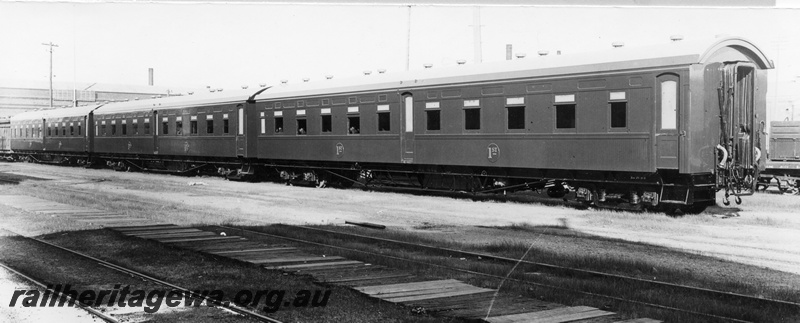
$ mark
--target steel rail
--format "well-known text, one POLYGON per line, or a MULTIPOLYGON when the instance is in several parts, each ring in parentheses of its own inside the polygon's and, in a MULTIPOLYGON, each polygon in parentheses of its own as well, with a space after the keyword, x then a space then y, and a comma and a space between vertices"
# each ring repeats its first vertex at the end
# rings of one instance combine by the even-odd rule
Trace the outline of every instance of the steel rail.
POLYGON ((118 272, 143 279, 149 281, 177 290, 190 297, 202 300, 214 305, 258 320, 263 322, 274 323, 283 323, 283 322, 231 304, 227 301, 221 302, 210 297, 195 293, 190 290, 128 268, 111 263, 89 255, 60 246, 36 238, 17 235, 40 243, 81 257, 96 262, 100 265, 118 272))
POLYGON ((410 259, 355 249, 337 246, 305 240, 261 232, 240 228, 221 225, 215 225, 218 227, 233 231, 237 230, 241 232, 296 242, 352 252, 365 254, 378 257, 385 258, 445 269, 473 275, 477 275, 531 285, 601 298, 664 310, 666 310, 710 318, 739 323, 752 323, 752 321, 743 320, 687 310, 674 307, 626 299, 618 297, 578 290, 525 280, 501 276, 443 265, 427 262, 418 261, 410 259))
MULTIPOLYGON (((658 281, 654 281, 633 277, 590 270, 562 266, 544 263, 522 260, 522 263, 535 266, 567 271, 622 280, 629 280, 647 284, 659 285, 661 286, 702 292, 746 299, 748 300, 780 304, 800 307, 800 303, 758 297, 736 293, 722 291, 699 287, 678 284, 658 281)), ((441 251, 457 253, 465 255, 511 262, 517 262, 521 260, 502 256, 459 250, 414 243, 391 239, 374 237, 363 235, 309 227, 283 224, 279 225, 334 234, 345 235, 361 238, 411 246, 441 251)))
POLYGON ((70 296, 61 292, 48 287, 47 285, 35 279, 30 277, 15 269, 5 264, 0 263, 0 267, 4 268, 12 272, 17 275, 22 277, 35 285, 46 290, 47 291, 52 292, 52 297, 65 298, 82 309, 103 320, 107 322, 119 323, 120 321, 93 308, 77 299, 70 296))

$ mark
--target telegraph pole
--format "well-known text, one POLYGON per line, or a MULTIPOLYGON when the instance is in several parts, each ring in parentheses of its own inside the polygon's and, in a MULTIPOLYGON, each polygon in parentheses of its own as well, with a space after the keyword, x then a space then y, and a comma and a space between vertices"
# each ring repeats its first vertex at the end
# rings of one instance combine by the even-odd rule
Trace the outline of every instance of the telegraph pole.
POLYGON ((49 78, 50 83, 49 94, 49 107, 53 109, 53 71, 52 67, 53 65, 52 61, 53 51, 53 47, 58 47, 58 45, 51 42, 47 43, 42 43, 42 45, 49 46, 50 58, 50 80, 49 78))
POLYGON ((408 10, 407 31, 407 38, 406 59, 406 70, 407 72, 410 68, 410 52, 411 30, 411 10, 412 6, 408 4, 408 10))
POLYGON ((473 7, 473 37, 474 57, 475 63, 482 63, 482 50, 481 27, 482 27, 481 22, 480 6, 473 7))

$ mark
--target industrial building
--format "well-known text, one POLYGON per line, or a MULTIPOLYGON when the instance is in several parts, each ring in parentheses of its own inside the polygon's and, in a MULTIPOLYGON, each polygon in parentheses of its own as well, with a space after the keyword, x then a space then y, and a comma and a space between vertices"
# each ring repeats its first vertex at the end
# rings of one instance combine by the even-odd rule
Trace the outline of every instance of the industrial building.
MULTIPOLYGON (((93 83, 73 83, 53 83, 52 108, 58 108, 94 104, 100 102, 131 101, 186 94, 185 90, 181 93, 174 88, 144 85, 128 85, 93 83)), ((40 82, 15 80, 9 81, 0 80, 0 117, 12 116, 18 113, 39 109, 47 109, 51 108, 49 83, 45 81, 40 82)))

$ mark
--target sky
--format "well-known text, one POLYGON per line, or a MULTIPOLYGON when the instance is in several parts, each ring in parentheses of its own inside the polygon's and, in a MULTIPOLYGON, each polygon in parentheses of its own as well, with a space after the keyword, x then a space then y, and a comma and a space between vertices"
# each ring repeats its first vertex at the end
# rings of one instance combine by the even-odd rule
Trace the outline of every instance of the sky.
POLYGON ((610 49, 613 42, 624 42, 627 47, 669 42, 670 35, 682 35, 685 40, 715 37, 720 34, 741 36, 754 41, 777 66, 770 73, 770 120, 789 118, 796 104, 795 118, 800 118, 800 35, 800 4, 787 1, 736 2, 738 7, 684 6, 663 6, 658 0, 633 2, 656 5, 633 6, 624 0, 609 0, 607 5, 561 5, 554 1, 540 1, 533 5, 521 5, 527 1, 515 0, 499 6, 496 2, 464 1, 467 5, 452 1, 436 4, 415 1, 410 4, 320 1, 314 4, 236 1, 220 2, 130 2, 21 2, 0 0, 0 80, 48 81, 49 75, 49 47, 41 44, 51 42, 58 44, 53 53, 54 82, 67 82, 147 85, 149 67, 155 70, 155 85, 179 89, 256 87, 259 83, 302 82, 303 77, 318 81, 329 75, 339 78, 360 76, 363 71, 421 69, 426 62, 436 67, 456 65, 457 59, 476 64, 473 27, 476 9, 480 12, 482 61, 505 60, 506 44, 512 44, 514 53, 534 55, 541 50, 565 54, 610 49), (764 2, 777 6, 762 6, 764 2))

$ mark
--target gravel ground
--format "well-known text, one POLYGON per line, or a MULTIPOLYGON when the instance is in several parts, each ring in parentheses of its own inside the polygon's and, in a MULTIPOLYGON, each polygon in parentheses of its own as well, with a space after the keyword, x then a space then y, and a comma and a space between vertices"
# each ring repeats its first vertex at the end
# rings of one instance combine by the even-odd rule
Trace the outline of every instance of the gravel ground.
POLYGON ((619 212, 512 202, 474 202, 468 199, 345 189, 296 187, 273 183, 253 183, 231 182, 217 177, 182 177, 153 174, 131 173, 16 163, 0 163, 0 172, 48 179, 37 183, 57 183, 72 188, 96 192, 98 198, 141 199, 185 208, 190 222, 252 225, 272 223, 305 224, 342 224, 346 221, 359 221, 383 224, 395 229, 428 231, 466 226, 502 226, 514 224, 527 224, 533 226, 567 226, 573 230, 588 234, 647 243, 748 264, 800 274, 800 213, 800 197, 766 193, 744 198, 744 204, 737 207, 712 207, 702 214, 671 217, 663 214, 619 212), (198 216, 195 221, 191 216, 193 212, 213 213, 217 216, 198 216))

